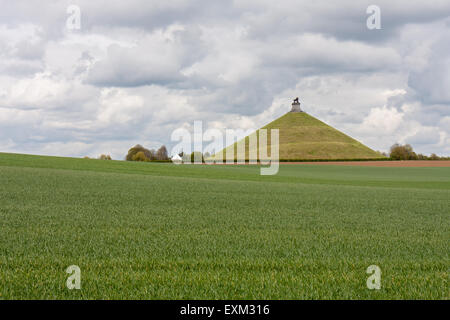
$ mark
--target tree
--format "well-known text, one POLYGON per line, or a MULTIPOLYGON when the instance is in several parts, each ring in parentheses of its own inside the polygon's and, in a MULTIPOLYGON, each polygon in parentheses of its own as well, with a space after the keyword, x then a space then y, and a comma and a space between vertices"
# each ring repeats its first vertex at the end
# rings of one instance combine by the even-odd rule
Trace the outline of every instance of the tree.
POLYGON ((204 158, 201 152, 197 151, 195 151, 191 153, 191 163, 194 163, 197 157, 198 161, 199 159, 203 164, 204 162, 204 158))
POLYGON ((429 158, 427 156, 420 153, 417 155, 417 159, 420 160, 428 160, 429 158))
POLYGON ((130 149, 129 150, 127 155, 126 158, 127 161, 136 161, 132 158, 138 153, 142 151, 144 155, 148 160, 152 160, 152 152, 139 144, 136 145, 130 149))
POLYGON ((147 162, 151 160, 145 155, 145 153, 143 151, 140 151, 136 153, 132 158, 133 161, 140 161, 147 162))
POLYGON ((150 160, 156 160, 156 151, 154 149, 150 149, 149 152, 150 160))
POLYGON ((439 160, 440 158, 434 153, 433 152, 430 156, 430 159, 433 160, 439 160))
POLYGON ((416 160, 418 159, 417 155, 413 150, 412 146, 408 144, 402 145, 401 145, 397 143, 390 147, 390 158, 394 160, 416 160))
POLYGON ((191 163, 191 154, 185 153, 183 153, 182 159, 183 163, 191 163))
POLYGON ((155 155, 157 160, 169 160, 168 153, 166 147, 163 145, 157 150, 155 155))

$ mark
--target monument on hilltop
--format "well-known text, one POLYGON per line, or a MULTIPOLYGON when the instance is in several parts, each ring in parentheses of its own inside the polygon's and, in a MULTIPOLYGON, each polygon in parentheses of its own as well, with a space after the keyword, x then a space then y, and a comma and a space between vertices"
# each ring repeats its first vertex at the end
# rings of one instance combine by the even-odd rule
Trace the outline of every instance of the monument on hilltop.
POLYGON ((291 111, 289 112, 303 112, 300 107, 300 104, 299 99, 297 96, 293 101, 291 111))
POLYGON ((284 161, 325 160, 361 160, 380 159, 385 157, 342 132, 312 116, 300 108, 300 103, 299 98, 295 98, 292 102, 292 109, 285 114, 269 123, 250 135, 228 146, 214 155, 220 159, 224 159, 227 153, 233 152, 237 161, 237 151, 239 147, 239 143, 243 143, 245 147, 245 160, 250 161, 251 156, 256 154, 259 160, 261 155, 258 145, 255 150, 250 150, 251 146, 251 136, 255 134, 259 134, 259 130, 266 130, 268 139, 273 134, 272 130, 277 129, 279 140, 279 160, 284 161))

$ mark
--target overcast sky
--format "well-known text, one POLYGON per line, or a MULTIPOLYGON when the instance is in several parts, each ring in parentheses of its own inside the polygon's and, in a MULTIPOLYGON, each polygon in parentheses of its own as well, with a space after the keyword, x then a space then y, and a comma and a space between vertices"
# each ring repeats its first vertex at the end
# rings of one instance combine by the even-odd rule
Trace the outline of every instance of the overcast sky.
POLYGON ((450 0, 364 1, 312 1, 254 0, 238 1, 158 0, 20 1, 0 0, 0 152, 12 152, 69 156, 97 156, 102 153, 109 153, 116 159, 123 159, 128 149, 139 142, 150 149, 166 144, 169 150, 175 143, 170 141, 171 132, 179 127, 192 128, 194 120, 203 120, 205 128, 258 128, 290 110, 291 99, 298 96, 305 111, 357 139, 375 150, 387 151, 394 142, 411 143, 417 152, 450 155, 450 0), (372 4, 379 6, 381 13, 381 29, 368 30, 366 8, 372 4), (67 28, 68 5, 77 5, 81 11, 80 29, 67 28))

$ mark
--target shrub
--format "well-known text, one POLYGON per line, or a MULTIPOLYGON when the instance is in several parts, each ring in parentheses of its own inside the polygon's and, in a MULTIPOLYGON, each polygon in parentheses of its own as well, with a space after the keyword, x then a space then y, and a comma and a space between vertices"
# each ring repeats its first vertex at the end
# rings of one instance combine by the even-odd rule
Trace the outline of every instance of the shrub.
POLYGON ((111 156, 109 155, 101 154, 98 159, 103 160, 112 160, 111 156))

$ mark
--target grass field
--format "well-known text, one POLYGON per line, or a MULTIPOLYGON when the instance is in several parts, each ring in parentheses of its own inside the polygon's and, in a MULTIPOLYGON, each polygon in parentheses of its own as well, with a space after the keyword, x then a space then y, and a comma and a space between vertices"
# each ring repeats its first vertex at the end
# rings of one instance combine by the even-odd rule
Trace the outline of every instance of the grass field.
POLYGON ((388 168, 348 166, 282 165, 277 176, 260 176, 257 166, 222 166, 157 164, 0 154, 0 299, 319 299, 449 299, 450 168, 388 168), (382 269, 382 290, 368 290, 366 286, 366 268, 374 263, 382 269), (70 265, 78 265, 81 269, 81 290, 67 290, 65 269, 70 265))

